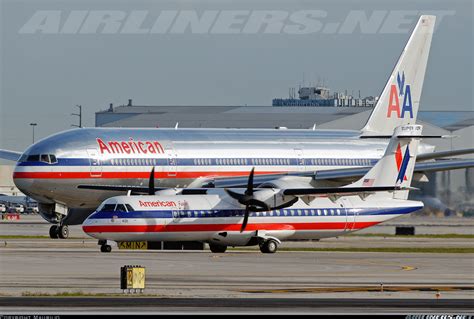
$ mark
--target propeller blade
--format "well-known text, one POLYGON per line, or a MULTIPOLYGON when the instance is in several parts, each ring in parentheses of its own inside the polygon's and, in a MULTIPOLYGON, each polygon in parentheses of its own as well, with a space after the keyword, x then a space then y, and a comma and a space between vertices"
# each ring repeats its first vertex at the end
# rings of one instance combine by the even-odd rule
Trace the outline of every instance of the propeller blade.
POLYGON ((155 193, 154 175, 155 167, 153 167, 150 174, 149 181, 148 194, 150 195, 154 195, 155 193))
POLYGON ((245 192, 246 195, 252 196, 253 194, 253 183, 254 171, 255 167, 253 167, 250 172, 248 180, 247 190, 245 192))
POLYGON ((249 212, 249 207, 247 206, 245 211, 244 218, 241 228, 240 232, 242 233, 245 229, 247 225, 249 214, 250 210, 249 212))

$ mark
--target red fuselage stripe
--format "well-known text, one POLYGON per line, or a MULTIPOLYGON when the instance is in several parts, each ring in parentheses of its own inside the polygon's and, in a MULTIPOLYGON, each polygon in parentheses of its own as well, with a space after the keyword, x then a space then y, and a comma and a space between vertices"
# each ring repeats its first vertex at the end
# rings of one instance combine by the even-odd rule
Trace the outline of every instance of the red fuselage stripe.
MULTIPOLYGON (((242 224, 207 224, 189 225, 184 224, 182 225, 117 225, 95 226, 83 226, 83 230, 87 233, 136 233, 169 232, 193 232, 216 231, 240 231, 242 224)), ((346 227, 352 229, 352 228, 357 229, 369 227, 377 224, 380 222, 356 222, 355 224, 350 222, 333 222, 327 223, 293 223, 289 224, 281 223, 249 224, 246 227, 246 231, 263 230, 283 231, 284 230, 295 230, 299 231, 304 230, 344 230, 346 227)))
MULTIPOLYGON (((150 177, 150 172, 104 172, 100 173, 82 172, 14 172, 13 178, 18 179, 87 179, 92 178, 115 179, 132 179, 141 178, 145 179, 150 177)), ((207 177, 218 176, 232 177, 233 176, 247 176, 249 172, 243 171, 212 171, 190 172, 183 171, 185 172, 155 172, 155 178, 197 178, 205 176, 207 177)), ((256 172, 255 175, 275 174, 284 173, 281 171, 267 171, 263 172, 256 172)))

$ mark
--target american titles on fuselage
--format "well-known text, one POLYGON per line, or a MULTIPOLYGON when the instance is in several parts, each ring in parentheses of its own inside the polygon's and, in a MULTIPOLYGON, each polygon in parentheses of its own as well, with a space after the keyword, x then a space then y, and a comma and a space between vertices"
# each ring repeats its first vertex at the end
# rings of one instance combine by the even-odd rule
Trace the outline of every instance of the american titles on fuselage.
POLYGON ((158 200, 154 201, 145 201, 139 200, 139 203, 140 207, 177 207, 178 205, 173 201, 162 201, 158 200))
POLYGON ((100 138, 96 138, 99 148, 99 152, 102 154, 108 153, 109 154, 164 154, 164 149, 160 142, 156 141, 142 141, 138 140, 136 141, 131 138, 127 141, 111 141, 105 142, 100 138))

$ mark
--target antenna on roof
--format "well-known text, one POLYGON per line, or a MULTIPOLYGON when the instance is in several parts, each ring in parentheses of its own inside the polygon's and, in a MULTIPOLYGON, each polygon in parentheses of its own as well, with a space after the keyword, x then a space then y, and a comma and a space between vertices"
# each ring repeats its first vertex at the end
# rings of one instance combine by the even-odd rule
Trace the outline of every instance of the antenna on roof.
POLYGON ((312 128, 313 131, 317 130, 316 129, 316 124, 315 122, 312 128))
POLYGON ((176 122, 175 129, 176 131, 178 129, 179 123, 180 122, 176 122))

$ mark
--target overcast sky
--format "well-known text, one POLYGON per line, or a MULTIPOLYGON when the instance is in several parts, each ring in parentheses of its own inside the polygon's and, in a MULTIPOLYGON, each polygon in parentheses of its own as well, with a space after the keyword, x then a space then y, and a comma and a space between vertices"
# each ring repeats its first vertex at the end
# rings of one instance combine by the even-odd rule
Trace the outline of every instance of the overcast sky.
POLYGON ((40 1, 1 1, 0 44, 1 59, 0 100, 0 148, 23 150, 32 140, 30 122, 37 122, 36 139, 70 128, 78 119, 69 114, 77 111, 75 104, 83 105, 85 126, 94 126, 94 112, 106 109, 109 103, 125 104, 130 97, 138 105, 270 105, 274 97, 288 97, 288 88, 323 80, 334 91, 361 91, 362 95, 379 95, 420 14, 433 12, 440 16, 434 37, 421 102, 421 110, 473 110, 473 8, 472 1, 401 0, 397 1, 364 0, 358 1, 229 1, 40 1), (200 24, 185 24, 194 15, 202 19, 200 24), (267 25, 260 22, 273 13, 273 22, 267 25), (107 17, 103 13, 109 13, 110 24, 98 23, 107 17), (359 24, 360 16, 367 18, 370 22, 359 24))

